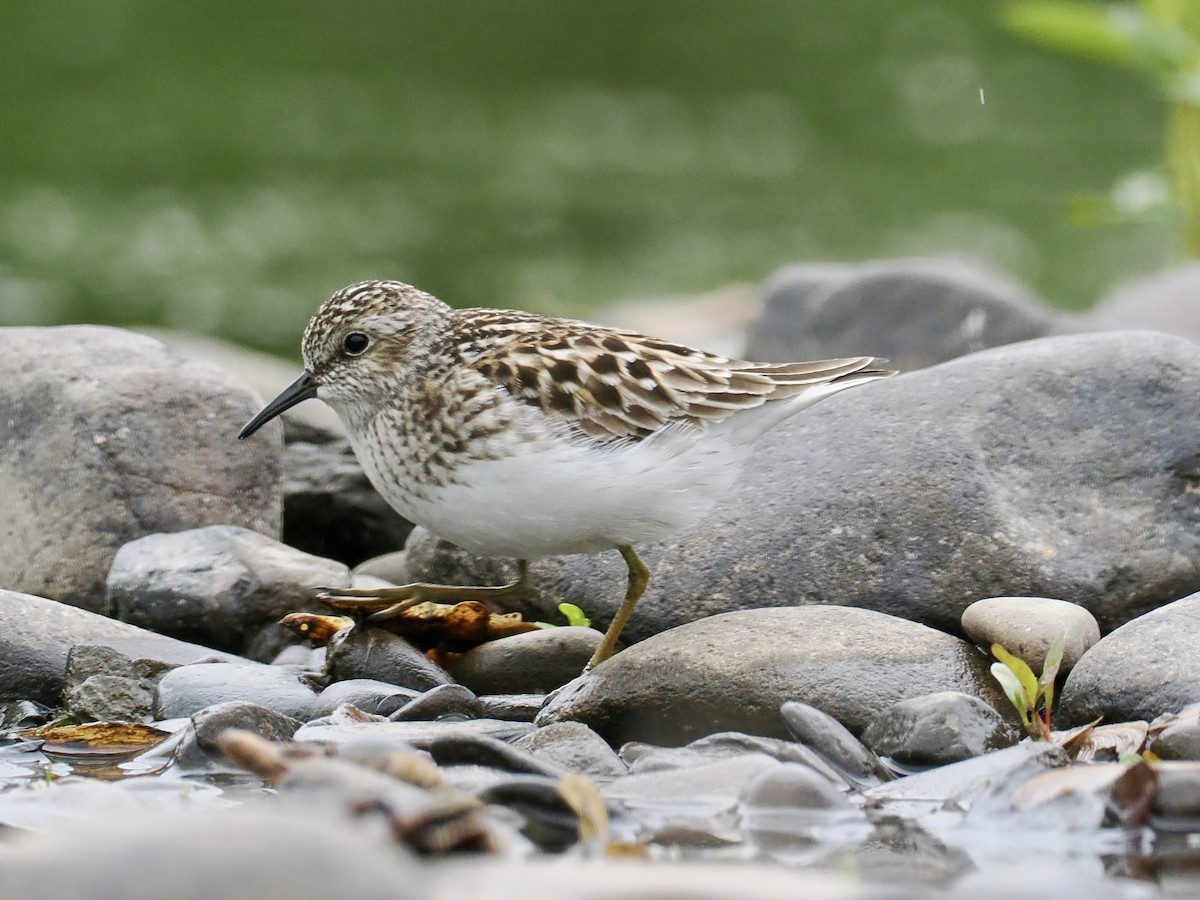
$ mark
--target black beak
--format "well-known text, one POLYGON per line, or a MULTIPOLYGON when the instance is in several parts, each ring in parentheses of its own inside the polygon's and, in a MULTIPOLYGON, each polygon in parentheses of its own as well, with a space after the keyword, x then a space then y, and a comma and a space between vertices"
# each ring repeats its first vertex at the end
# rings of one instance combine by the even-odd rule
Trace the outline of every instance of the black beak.
POLYGON ((312 375, 306 370, 298 379, 285 389, 246 424, 238 434, 239 441, 249 437, 265 424, 286 410, 308 399, 317 397, 317 385, 312 375))

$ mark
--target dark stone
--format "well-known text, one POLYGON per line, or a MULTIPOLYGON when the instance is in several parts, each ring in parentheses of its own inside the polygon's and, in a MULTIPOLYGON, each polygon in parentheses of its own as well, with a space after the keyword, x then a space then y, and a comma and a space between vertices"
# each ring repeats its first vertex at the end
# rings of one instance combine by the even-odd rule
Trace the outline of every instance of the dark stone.
POLYGON ((963 760, 1014 744, 1020 737, 1016 729, 993 708, 974 697, 955 692, 941 692, 901 701, 879 715, 864 732, 864 742, 876 753, 907 765, 938 766, 963 760))
POLYGON ((626 774, 626 766, 601 737, 585 725, 575 722, 560 722, 540 728, 514 742, 517 748, 528 751, 536 757, 567 770, 603 778, 617 777, 626 774))
POLYGON ((602 633, 591 628, 573 627, 558 627, 529 632, 484 643, 464 653, 451 668, 454 678, 479 693, 546 693, 565 684, 580 674, 602 640, 602 633))
POLYGON ((390 507, 371 485, 346 440, 322 443, 288 443, 284 453, 283 540, 289 545, 317 556, 329 558, 353 566, 369 558, 402 548, 413 526, 390 507))
POLYGON ((494 695, 484 695, 479 698, 481 704, 483 717, 522 722, 533 722, 546 700, 546 696, 542 694, 498 694, 494 695))
POLYGON ((350 571, 342 564, 306 554, 263 535, 233 526, 213 526, 179 533, 150 535, 123 546, 116 554, 107 582, 108 613, 131 624, 267 662, 297 638, 277 622, 290 612, 329 612, 313 600, 316 587, 349 587, 350 571))
POLYGON ((1200 701, 1200 647, 1195 638, 1195 624, 1200 614, 1200 592, 1147 613, 1115 630, 1086 652, 1068 676, 1059 700, 1059 715, 1063 724, 1082 724, 1102 715, 1109 722, 1150 720, 1163 713, 1173 712, 1200 701))
POLYGON ((337 633, 327 646, 327 671, 335 681, 355 679, 373 679, 420 691, 453 682, 449 674, 406 640, 381 629, 357 627, 337 633))
POLYGON ((104 645, 77 645, 69 651, 63 697, 63 704, 71 714, 85 721, 132 722, 148 721, 153 712, 153 694, 158 680, 174 666, 152 659, 131 659, 124 654, 104 645))
POLYGON ((232 656, 217 653, 209 648, 183 642, 51 600, 0 589, 0 700, 34 700, 50 706, 60 706, 69 657, 73 648, 85 645, 110 648, 133 662, 135 672, 149 672, 208 659, 237 660, 232 656))
POLYGON ((385 716, 389 715, 420 696, 419 692, 385 682, 369 679, 352 679, 332 683, 321 691, 314 703, 314 715, 319 716, 329 715, 344 704, 349 703, 366 713, 385 716))
POLYGON ((988 348, 1049 335, 1059 327, 1056 315, 1024 288, 991 271, 961 261, 949 259, 897 259, 845 265, 823 264, 789 266, 774 273, 765 285, 762 313, 750 327, 744 358, 774 362, 867 355, 882 356, 903 371, 914 370, 988 348))
POLYGON ((1169 727, 1160 733, 1149 745, 1149 750, 1163 760, 1177 760, 1200 761, 1200 723, 1188 722, 1169 727))
POLYGON ((845 778, 860 787, 877 784, 892 777, 890 772, 875 755, 843 725, 827 713, 806 703, 788 701, 782 704, 780 711, 788 730, 797 741, 811 749, 845 778))
POLYGON ((467 688, 458 684, 444 684, 429 689, 388 716, 391 721, 431 721, 450 716, 460 716, 468 718, 479 718, 482 712, 482 706, 475 694, 467 688))
POLYGON ((243 701, 231 701, 213 705, 200 710, 191 716, 196 732, 196 739, 200 748, 210 754, 219 755, 216 740, 223 732, 230 729, 250 731, 267 740, 278 742, 290 740, 302 723, 297 719, 256 704, 243 701))
POLYGON ((966 642, 915 623, 866 610, 844 607, 812 606, 795 608, 746 610, 689 623, 629 648, 562 690, 543 710, 536 723, 584 721, 612 744, 635 740, 674 746, 714 732, 734 730, 771 737, 789 736, 780 705, 800 695, 855 731, 862 731, 874 716, 896 701, 927 692, 929 684, 940 684, 982 696, 997 704, 1005 702, 994 685, 982 655, 966 642))
POLYGON ((428 750, 438 765, 478 765, 513 773, 538 775, 555 778, 569 770, 558 764, 538 757, 509 743, 486 735, 458 734, 451 732, 434 740, 428 750))
MULTIPOLYGON (((764 436, 736 487, 699 524, 639 551, 653 575, 624 635, 632 642, 692 620, 746 607, 840 604, 874 609, 957 633, 964 608, 982 596, 1048 596, 1079 604, 1092 612, 1105 632, 1150 609, 1200 589, 1200 503, 1197 423, 1200 419, 1200 345, 1158 334, 1123 332, 1054 338, 1001 347, 843 393, 787 421, 764 436)), ((605 626, 622 598, 627 567, 616 552, 542 559, 531 564, 536 615, 544 619, 563 599, 580 604, 599 628, 605 626)), ((500 584, 514 569, 448 549, 417 528, 408 542, 407 563, 414 578, 500 584)))
POLYGON ((4 497, 4 514, 0 523, 0 585, 99 612, 104 609, 105 579, 117 548, 141 536, 223 523, 239 525, 270 535, 278 535, 281 517, 279 489, 281 442, 277 425, 252 447, 233 440, 237 429, 260 405, 260 399, 228 373, 178 354, 159 341, 113 328, 72 326, 55 328, 17 327, 0 329, 0 442, 0 497, 4 497))
POLYGON ((312 718, 316 694, 287 669, 265 665, 213 663, 209 664, 181 666, 164 675, 158 684, 155 697, 155 710, 158 718, 166 719, 193 715, 204 708, 231 701, 240 701, 264 707, 282 715, 305 721, 312 718))
POLYGON ((525 821, 522 833, 545 852, 560 852, 575 843, 578 838, 578 816, 562 797, 557 779, 529 775, 518 778, 510 778, 487 787, 479 792, 479 798, 485 802, 507 807, 521 814, 525 821))

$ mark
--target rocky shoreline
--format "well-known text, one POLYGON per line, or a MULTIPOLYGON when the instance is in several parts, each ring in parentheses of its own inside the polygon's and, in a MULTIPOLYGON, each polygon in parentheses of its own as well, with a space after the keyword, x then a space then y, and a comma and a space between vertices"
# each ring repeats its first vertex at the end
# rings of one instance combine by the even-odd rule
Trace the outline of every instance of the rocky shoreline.
POLYGON ((776 274, 750 333, 747 355, 778 359, 889 352, 906 373, 815 407, 763 440, 739 484, 700 525, 644 550, 654 577, 626 632, 630 646, 586 677, 577 678, 616 607, 624 572, 617 553, 533 561, 527 619, 552 625, 467 648, 428 647, 381 629, 335 624, 310 643, 279 625, 288 614, 326 615, 315 590, 386 582, 506 583, 511 560, 478 559, 397 518, 369 487, 335 427, 311 416, 269 426, 251 446, 232 438, 259 406, 252 379, 140 335, 109 328, 0 328, 0 893, 9 896, 209 896, 213 870, 228 878, 232 896, 1009 896, 1071 887, 1092 897, 1194 889, 1192 835, 1200 831, 1200 335, 1185 319, 1173 334, 1125 329, 1142 307, 1172 331, 1171 305, 1153 300, 1200 280, 1193 267, 1123 290, 1086 319, 1055 314, 1016 285, 962 265, 934 261, 795 267, 776 274), (992 669, 994 642, 1028 662, 1036 677, 1050 646, 1064 638, 1050 741, 1032 740, 992 669), (595 627, 568 626, 558 604, 581 607, 595 627), (52 725, 100 722, 96 733, 56 732, 52 725))

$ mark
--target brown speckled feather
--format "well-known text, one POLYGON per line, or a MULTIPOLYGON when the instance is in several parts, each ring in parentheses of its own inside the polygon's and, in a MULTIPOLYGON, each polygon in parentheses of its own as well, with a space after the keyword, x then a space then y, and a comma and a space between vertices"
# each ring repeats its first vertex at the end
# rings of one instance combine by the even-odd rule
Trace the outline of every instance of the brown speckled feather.
POLYGON ((767 402, 795 397, 812 388, 854 376, 883 375, 876 358, 863 357, 783 364, 763 364, 729 359, 629 331, 604 328, 586 323, 503 310, 469 309, 454 312, 458 333, 465 337, 457 348, 462 361, 502 387, 514 397, 573 424, 595 438, 641 439, 672 422, 715 422, 767 402))

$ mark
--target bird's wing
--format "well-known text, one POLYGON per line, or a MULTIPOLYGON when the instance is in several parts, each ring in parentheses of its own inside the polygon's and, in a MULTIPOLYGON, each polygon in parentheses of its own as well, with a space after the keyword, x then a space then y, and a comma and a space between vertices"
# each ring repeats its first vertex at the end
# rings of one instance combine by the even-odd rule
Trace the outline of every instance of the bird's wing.
POLYGON ((723 420, 737 412, 759 406, 771 400, 795 397, 810 389, 854 376, 885 376, 872 356, 785 364, 762 364, 730 359, 632 332, 515 312, 482 309, 457 311, 465 338, 458 348, 463 361, 518 399, 577 426, 588 435, 601 439, 641 439, 678 420, 696 425, 723 420))

